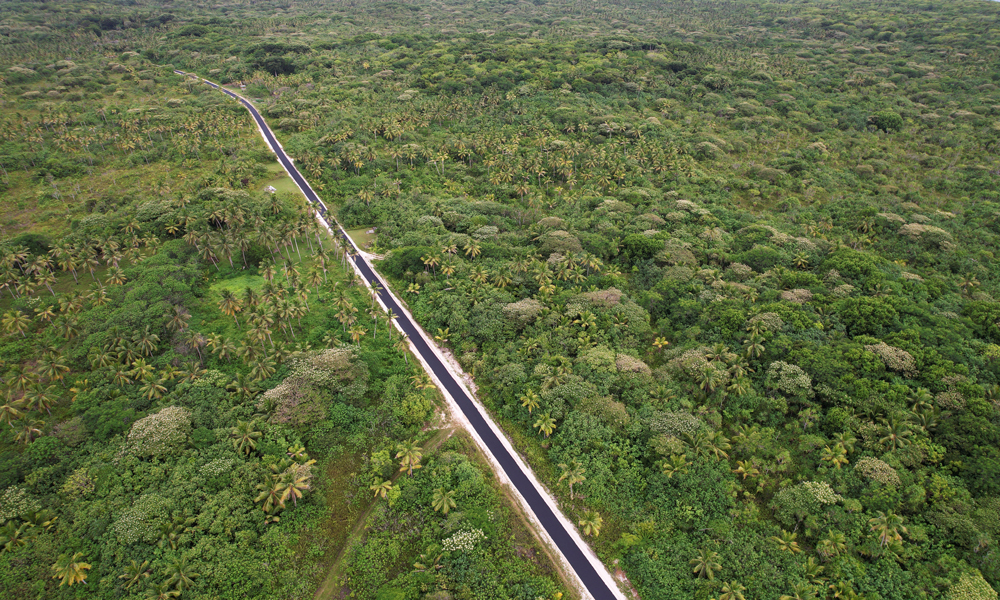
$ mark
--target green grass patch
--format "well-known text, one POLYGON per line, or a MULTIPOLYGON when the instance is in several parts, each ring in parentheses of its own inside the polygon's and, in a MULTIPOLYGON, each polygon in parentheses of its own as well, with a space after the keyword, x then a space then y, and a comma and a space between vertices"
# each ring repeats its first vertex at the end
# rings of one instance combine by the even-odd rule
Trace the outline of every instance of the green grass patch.
POLYGON ((237 277, 218 281, 211 286, 212 293, 219 294, 224 290, 228 290, 236 293, 240 293, 247 287, 257 290, 263 287, 265 280, 262 276, 248 273, 237 277))
POLYGON ((288 192, 300 195, 301 197, 301 192, 291 178, 282 170, 279 164, 277 169, 281 171, 281 175, 262 183, 260 187, 261 192, 269 186, 273 186, 278 192, 288 192))
POLYGON ((359 248, 366 248, 368 244, 376 239, 377 234, 369 234, 368 232, 372 227, 365 227, 363 228, 346 230, 347 233, 359 248))

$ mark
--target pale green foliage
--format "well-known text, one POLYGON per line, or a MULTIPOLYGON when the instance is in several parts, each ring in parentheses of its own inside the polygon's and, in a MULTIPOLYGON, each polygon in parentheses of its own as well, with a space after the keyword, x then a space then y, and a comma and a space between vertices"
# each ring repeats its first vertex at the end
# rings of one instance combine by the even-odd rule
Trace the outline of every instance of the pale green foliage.
POLYGON ((781 361, 777 361, 770 364, 767 371, 767 384, 769 388, 782 393, 788 396, 800 398, 808 398, 813 395, 812 380, 800 367, 781 361))
POLYGON ((157 494, 145 494, 137 499, 132 506, 121 513, 112 525, 112 529, 122 544, 130 544, 140 541, 148 543, 153 543, 157 541, 160 535, 159 528, 160 523, 168 514, 168 500, 157 494))
POLYGON ((203 476, 210 479, 218 476, 230 471, 236 461, 229 459, 215 459, 202 466, 199 471, 203 476))
POLYGON ((543 235, 540 239, 541 244, 539 250, 544 254, 574 252, 582 252, 582 247, 580 241, 576 237, 564 230, 554 230, 543 235))
POLYGON ((13 486, 6 489, 0 497, 0 523, 20 516, 26 513, 39 509, 40 505, 27 491, 17 486, 13 486))
POLYGON ((700 429, 704 424, 700 419, 689 413, 681 411, 666 411, 655 413, 653 417, 649 420, 649 425, 652 430, 665 435, 678 437, 688 433, 693 433, 700 429))
POLYGON ((625 372, 638 373, 649 375, 651 374, 650 368, 646 363, 639 359, 625 354, 618 354, 615 361, 615 365, 619 371, 625 372))
POLYGON ((472 236, 478 239, 482 240, 495 238, 499 233, 498 227, 493 226, 484 226, 479 228, 471 234, 472 236))
POLYGON ((543 305, 536 300, 528 298, 512 303, 508 304, 503 307, 503 313, 505 317, 521 327, 531 324, 536 319, 543 309, 543 305))
POLYGON ((176 406, 170 406, 137 421, 133 425, 128 435, 125 451, 140 456, 159 456, 169 454, 178 450, 185 444, 191 429, 190 411, 182 407, 176 406))
POLYGON ((916 373, 916 362, 913 356, 904 350, 887 345, 883 341, 877 344, 869 345, 865 345, 865 349, 877 355, 885 364, 888 369, 906 374, 911 375, 916 373))
POLYGON ((997 600, 998 594, 985 580, 979 570, 974 571, 963 573, 958 582, 951 586, 945 600, 997 600))
POLYGON ((85 468, 74 470, 67 478, 60 490, 62 494, 71 499, 75 500, 89 495, 94 489, 95 484, 92 478, 88 474, 85 468))
POLYGON ((901 482, 896 470, 880 459, 871 457, 866 457, 857 461, 854 467, 856 471, 860 473, 870 480, 889 486, 899 486, 901 482))
MULTIPOLYGON (((749 319, 748 324, 753 324, 760 323, 767 332, 773 332, 780 331, 784 326, 784 322, 778 314, 771 312, 764 312, 766 313, 761 313, 749 319)), ((731 265, 731 270, 735 265, 731 265)))
POLYGON ((289 359, 291 374, 278 385, 262 395, 258 404, 259 408, 269 408, 274 411, 269 421, 273 423, 286 423, 297 426, 309 424, 324 418, 333 394, 338 393, 348 400, 355 400, 363 396, 368 387, 368 370, 364 363, 357 360, 353 348, 332 348, 289 359))
POLYGON ((799 521, 810 515, 817 515, 826 506, 836 503, 840 498, 826 482, 807 481, 797 485, 785 488, 775 495, 772 504, 778 521, 791 528, 799 521))
POLYGON ((613 372, 616 368, 616 353, 605 345, 598 345, 583 352, 577 360, 585 364, 592 370, 596 372, 613 372))

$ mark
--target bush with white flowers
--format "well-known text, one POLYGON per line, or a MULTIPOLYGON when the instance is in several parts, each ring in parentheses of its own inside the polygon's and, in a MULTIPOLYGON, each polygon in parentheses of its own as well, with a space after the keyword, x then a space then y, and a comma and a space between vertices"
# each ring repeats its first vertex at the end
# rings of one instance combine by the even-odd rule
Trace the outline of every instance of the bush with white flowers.
POLYGON ((155 543, 160 536, 159 525, 169 514, 168 500, 157 494, 145 494, 137 499, 132 506, 121 513, 115 521, 112 527, 120 542, 127 545, 140 541, 155 543))
POLYGON ((186 408, 175 406, 170 406, 135 422, 128 435, 126 449, 139 456, 157 456, 171 453, 183 447, 186 442, 191 429, 190 413, 186 408))
POLYGON ((41 506, 30 495, 26 490, 17 486, 13 486, 6 489, 0 496, 0 523, 4 522, 32 511, 37 510, 41 506))
POLYGON ((443 541, 443 550, 450 552, 460 551, 463 552, 469 552, 473 550, 479 542, 485 540, 486 536, 481 529, 461 530, 443 541))

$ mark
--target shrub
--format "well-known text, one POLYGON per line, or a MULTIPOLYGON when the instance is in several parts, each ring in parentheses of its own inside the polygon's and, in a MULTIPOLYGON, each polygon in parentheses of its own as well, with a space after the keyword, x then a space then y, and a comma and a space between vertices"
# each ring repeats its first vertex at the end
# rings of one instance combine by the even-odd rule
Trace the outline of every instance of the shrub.
POLYGON ((767 388, 783 393, 787 396, 803 399, 813 396, 812 383, 812 378, 799 367, 779 360, 770 364, 767 371, 767 388))
POLYGON ((949 590, 945 600, 997 600, 998 594, 983 577, 980 571, 974 570, 975 571, 963 573, 960 577, 957 583, 953 584, 949 590))
POLYGON ((888 133, 900 131, 903 127, 904 122, 900 115, 890 110, 883 110, 875 113, 868 118, 868 123, 878 129, 888 133))
POLYGON ((562 230, 555 230, 545 234, 540 237, 540 252, 547 255, 554 253, 579 252, 583 251, 579 239, 566 231, 562 230))
POLYGON ((835 504, 840 498, 826 482, 805 481, 797 485, 783 489, 775 495, 772 504, 775 514, 775 518, 784 525, 790 528, 803 519, 811 515, 817 515, 825 506, 835 504))
POLYGON ((125 450, 140 456, 159 456, 173 453, 181 449, 186 442, 191 429, 190 411, 182 407, 176 406, 170 406, 135 422, 128 435, 125 450))
POLYGON ((505 317, 515 323, 519 327, 527 326, 535 320, 544 308, 542 304, 536 300, 529 298, 505 305, 502 310, 505 317))
POLYGON ((33 499, 27 491, 17 486, 13 486, 6 489, 0 497, 0 523, 18 517, 34 510, 38 510, 40 506, 37 501, 33 499))
POLYGON ((169 514, 168 507, 168 501, 162 496, 155 494, 144 494, 137 499, 132 506, 124 511, 112 525, 112 529, 122 544, 130 544, 140 541, 151 543, 155 542, 159 537, 158 527, 161 518, 165 518, 169 514))
POLYGON ((889 486, 897 486, 901 485, 901 481, 895 469, 880 459, 871 457, 866 457, 857 461, 854 468, 858 472, 870 480, 889 486))
POLYGON ((916 375, 916 362, 913 356, 904 350, 887 345, 883 341, 873 345, 865 345, 865 349, 879 356, 889 369, 909 375, 916 375))

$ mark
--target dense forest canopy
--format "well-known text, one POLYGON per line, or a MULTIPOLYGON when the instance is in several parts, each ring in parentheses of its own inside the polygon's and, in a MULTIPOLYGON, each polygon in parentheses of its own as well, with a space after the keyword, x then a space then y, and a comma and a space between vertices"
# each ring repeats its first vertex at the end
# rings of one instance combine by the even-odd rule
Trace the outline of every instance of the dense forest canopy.
POLYGON ((318 232, 295 194, 260 194, 275 166, 244 111, 204 86, 171 73, 180 68, 228 85, 254 99, 297 164, 347 228, 356 229, 414 315, 475 379, 480 397, 597 552, 643 598, 897 598, 996 599, 1000 581, 1000 158, 1000 5, 983 1, 594 2, 486 1, 194 3, 129 1, 0 4, 3 281, 4 436, 0 448, 0 584, 8 597, 75 595, 80 574, 102 596, 297 597, 313 593, 328 574, 362 598, 547 598, 571 591, 508 507, 470 444, 435 422, 436 396, 344 265, 341 250, 318 232), (366 525, 351 533, 346 514, 366 525))

